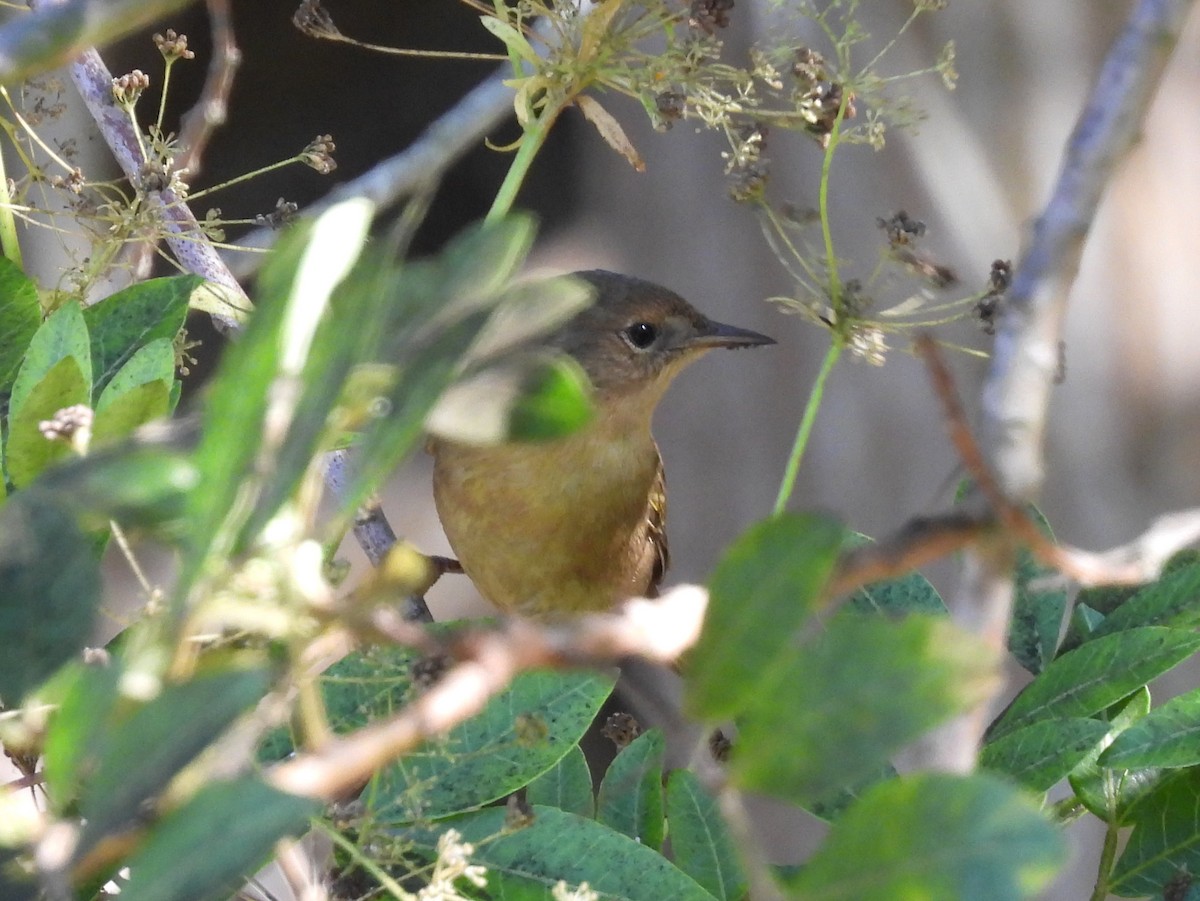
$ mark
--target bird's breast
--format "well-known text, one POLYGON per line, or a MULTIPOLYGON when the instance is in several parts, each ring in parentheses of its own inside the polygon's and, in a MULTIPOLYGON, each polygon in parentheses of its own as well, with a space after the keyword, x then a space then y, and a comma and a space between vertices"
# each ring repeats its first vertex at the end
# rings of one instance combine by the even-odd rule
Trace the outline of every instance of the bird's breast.
POLYGON ((605 435, 592 428, 552 442, 479 448, 435 442, 434 498, 449 541, 468 575, 487 599, 503 609, 539 616, 608 608, 623 598, 644 592, 649 579, 645 563, 648 498, 660 465, 658 451, 648 429, 605 435))

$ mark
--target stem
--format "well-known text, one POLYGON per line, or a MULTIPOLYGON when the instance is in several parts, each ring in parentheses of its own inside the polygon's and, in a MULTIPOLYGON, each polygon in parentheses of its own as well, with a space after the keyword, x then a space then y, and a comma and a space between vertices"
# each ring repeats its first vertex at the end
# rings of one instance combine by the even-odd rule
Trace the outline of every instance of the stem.
POLYGON ((166 60, 163 77, 163 82, 160 95, 160 102, 155 127, 160 140, 162 136, 162 128, 165 116, 165 109, 173 60, 166 60))
POLYGON ((8 188, 8 180, 4 164, 2 149, 0 152, 0 252, 13 263, 23 270, 23 264, 16 226, 16 219, 11 204, 11 198, 8 188))
POLYGON ((839 107, 829 134, 822 165, 819 193, 819 210, 828 274, 830 302, 834 312, 836 324, 840 326, 842 318, 841 302, 842 286, 838 270, 838 261, 834 250, 828 203, 828 193, 832 160, 839 143, 841 128, 850 94, 848 90, 843 89, 839 107))
POLYGON ((533 160, 548 136, 550 129, 565 104, 560 103, 553 106, 548 105, 526 128, 511 165, 484 221, 491 222, 504 216, 511 210, 521 187, 531 167, 533 160))
POLYGON ((314 820, 313 826, 323 832, 333 843, 337 845, 350 856, 353 861, 379 882, 381 887, 392 893, 393 897, 397 899, 408 899, 413 897, 381 867, 366 854, 337 830, 320 820, 314 820))
POLYGON ((1089 901, 1104 901, 1109 895, 1109 888, 1108 883, 1113 863, 1115 859, 1118 841, 1118 827, 1111 819, 1106 824, 1106 831, 1095 886, 1089 901))
POLYGON ((298 156, 293 156, 232 178, 224 182, 188 194, 186 200, 191 201, 267 173, 301 161, 298 156))
POLYGON ((779 516, 784 510, 794 488, 799 469, 823 395, 827 380, 844 347, 843 341, 839 335, 833 334, 831 343, 812 388, 798 429, 772 513, 773 516, 779 516))

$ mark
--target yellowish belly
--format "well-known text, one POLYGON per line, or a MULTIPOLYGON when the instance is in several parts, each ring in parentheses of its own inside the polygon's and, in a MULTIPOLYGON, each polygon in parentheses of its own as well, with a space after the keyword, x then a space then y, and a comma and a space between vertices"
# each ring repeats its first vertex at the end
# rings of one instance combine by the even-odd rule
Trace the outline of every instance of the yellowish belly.
POLYGON ((652 574, 646 549, 648 539, 647 502, 659 463, 657 448, 647 433, 644 439, 599 444, 582 435, 547 444, 477 448, 435 443, 434 495, 439 514, 453 550, 482 595, 501 609, 541 618, 605 609, 626 598, 646 592, 652 574))

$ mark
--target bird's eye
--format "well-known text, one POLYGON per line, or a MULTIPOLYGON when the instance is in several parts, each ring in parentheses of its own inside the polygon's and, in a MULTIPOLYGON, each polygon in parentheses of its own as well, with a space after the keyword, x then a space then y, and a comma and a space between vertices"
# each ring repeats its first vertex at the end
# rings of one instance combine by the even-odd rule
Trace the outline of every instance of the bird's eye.
POLYGON ((636 322, 623 330, 623 335, 629 344, 636 349, 645 350, 653 344, 659 333, 659 328, 649 322, 636 322))

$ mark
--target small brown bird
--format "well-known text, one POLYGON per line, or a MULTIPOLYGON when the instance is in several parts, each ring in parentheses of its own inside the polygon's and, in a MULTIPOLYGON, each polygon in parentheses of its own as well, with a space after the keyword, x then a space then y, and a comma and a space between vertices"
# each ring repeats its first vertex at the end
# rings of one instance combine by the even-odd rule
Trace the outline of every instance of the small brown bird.
POLYGON ((503 610, 544 619, 608 608, 631 596, 653 594, 669 562, 665 527, 666 499, 662 460, 650 430, 653 412, 670 383, 683 368, 711 349, 761 346, 776 343, 762 334, 708 320, 674 292, 638 278, 599 270, 575 273, 596 288, 595 302, 542 342, 577 360, 591 382, 596 415, 588 425, 566 437, 539 443, 516 443, 479 447, 436 440, 430 443, 435 458, 434 489, 436 505, 448 539, 463 568, 484 597, 503 610))

